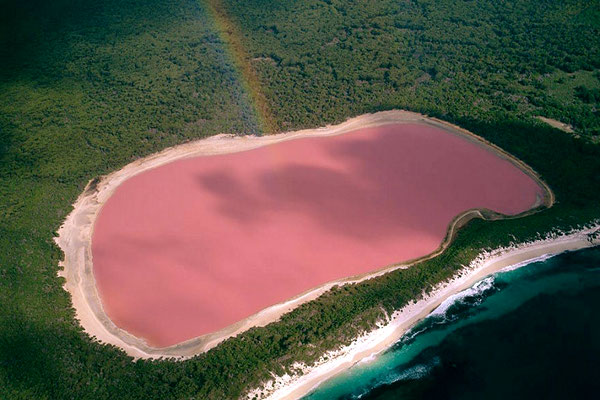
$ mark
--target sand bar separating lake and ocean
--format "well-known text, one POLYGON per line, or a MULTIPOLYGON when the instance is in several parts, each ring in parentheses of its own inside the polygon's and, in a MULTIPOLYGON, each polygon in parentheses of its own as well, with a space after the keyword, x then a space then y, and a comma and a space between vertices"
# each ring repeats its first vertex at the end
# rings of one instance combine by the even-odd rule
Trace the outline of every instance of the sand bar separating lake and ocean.
POLYGON ((526 243, 517 244, 507 248, 500 248, 493 251, 484 251, 452 280, 441 284, 423 299, 408 305, 398 311, 387 321, 381 323, 379 327, 357 339, 350 345, 329 353, 313 366, 297 365, 298 373, 293 376, 286 375, 277 377, 249 393, 247 399, 268 400, 290 400, 302 398, 324 382, 356 364, 373 358, 393 345, 415 324, 426 317, 448 298, 472 286, 486 277, 508 267, 529 263, 568 251, 573 251, 600 245, 600 222, 566 233, 554 234, 546 238, 526 243))
POLYGON ((240 137, 221 135, 171 148, 135 162, 90 184, 61 228, 57 241, 65 253, 63 276, 84 330, 102 341, 114 344, 136 357, 183 356, 197 354, 250 327, 267 324, 303 302, 315 298, 336 283, 360 280, 404 266, 401 262, 440 252, 446 244, 447 230, 480 213, 476 209, 490 209, 505 214, 518 214, 554 200, 550 191, 529 168, 498 149, 453 126, 414 113, 391 111, 361 116, 335 126, 262 137, 240 137), (463 220, 455 217, 466 210, 463 220))

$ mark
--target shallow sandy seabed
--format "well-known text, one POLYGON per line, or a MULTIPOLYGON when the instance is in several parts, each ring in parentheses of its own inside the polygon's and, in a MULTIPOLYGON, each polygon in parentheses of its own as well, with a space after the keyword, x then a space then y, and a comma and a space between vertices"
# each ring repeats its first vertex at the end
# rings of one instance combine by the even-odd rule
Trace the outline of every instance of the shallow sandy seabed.
MULTIPOLYGON (((207 350, 228 338, 255 326, 263 326, 278 319, 281 315, 308 301, 314 299, 337 284, 357 282, 401 268, 406 268, 418 260, 393 265, 365 275, 351 277, 327 283, 282 303, 275 305, 217 332, 192 339, 174 346, 163 348, 153 348, 140 339, 117 327, 105 314, 97 291, 92 268, 91 238, 95 220, 102 206, 122 182, 142 172, 183 158, 239 152, 297 138, 333 136, 363 128, 369 128, 394 123, 420 123, 432 125, 463 137, 492 149, 501 157, 510 161, 535 180, 545 191, 545 197, 540 202, 539 207, 553 205, 554 197, 550 190, 530 168, 493 145, 458 127, 414 113, 396 110, 358 116, 338 125, 262 137, 247 136, 219 135, 174 147, 134 162, 117 171, 90 183, 74 205, 74 209, 69 215, 59 230, 56 241, 66 255, 62 264, 65 269, 58 274, 66 278, 65 288, 71 295, 76 314, 86 332, 100 341, 118 346, 132 356, 145 358, 168 357, 189 357, 207 350)), ((503 216, 484 210, 469 210, 455 218, 449 227, 446 238, 436 251, 422 259, 436 256, 446 248, 458 227, 473 217, 499 218, 503 216)))

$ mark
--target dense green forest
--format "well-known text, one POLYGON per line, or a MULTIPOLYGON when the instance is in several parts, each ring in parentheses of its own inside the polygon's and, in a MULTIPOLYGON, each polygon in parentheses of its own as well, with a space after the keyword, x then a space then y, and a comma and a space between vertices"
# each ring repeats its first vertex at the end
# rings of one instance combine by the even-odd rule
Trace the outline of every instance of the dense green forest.
POLYGON ((323 120, 340 120, 354 114, 395 107, 454 117, 474 117, 489 120, 506 110, 519 119, 540 115, 572 124, 582 132, 592 135, 600 135, 600 122, 597 111, 597 100, 591 104, 574 95, 573 81, 590 90, 599 90, 600 49, 598 33, 600 18, 597 2, 581 1, 447 1, 429 0, 407 1, 354 1, 334 0, 278 1, 274 7, 270 1, 231 2, 230 15, 244 30, 249 49, 281 128, 318 125, 323 120))
POLYGON ((222 132, 239 134, 264 133, 243 72, 211 10, 214 0, 57 0, 53 2, 0 0, 0 222, 0 399, 196 398, 201 399, 235 398, 276 372, 281 373, 297 360, 310 362, 373 325, 376 321, 451 275, 481 250, 587 223, 600 216, 600 160, 598 103, 600 86, 600 2, 567 0, 518 1, 474 0, 343 1, 339 0, 222 0, 220 17, 236 28, 245 49, 242 61, 252 65, 278 130, 324 125, 366 112, 396 108, 418 111, 459 124, 504 148, 536 169, 557 194, 556 206, 526 218, 497 221, 474 220, 461 230, 449 251, 434 259, 360 284, 337 288, 284 316, 279 322, 249 331, 185 362, 132 360, 117 348, 99 344, 82 332, 57 272, 62 255, 52 239, 87 181, 119 168, 137 158, 175 144, 222 132), (576 136, 561 132, 538 121, 535 116, 553 118, 575 126, 576 136))

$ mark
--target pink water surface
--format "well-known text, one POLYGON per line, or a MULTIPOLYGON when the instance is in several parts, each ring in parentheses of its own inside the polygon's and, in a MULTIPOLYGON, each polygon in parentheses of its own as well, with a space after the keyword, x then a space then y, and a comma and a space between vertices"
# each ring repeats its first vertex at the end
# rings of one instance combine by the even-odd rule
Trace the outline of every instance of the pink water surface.
POLYGON ((484 207, 509 215, 528 210, 543 192, 533 180, 510 163, 477 144, 434 127, 421 124, 396 124, 356 131, 334 137, 298 139, 239 153, 182 160, 142 173, 124 182, 104 206, 96 222, 92 244, 94 272, 103 305, 109 317, 120 327, 158 347, 172 345, 200 335, 216 331, 264 309, 329 281, 375 270, 388 265, 428 254, 439 246, 453 217, 468 209, 484 207))

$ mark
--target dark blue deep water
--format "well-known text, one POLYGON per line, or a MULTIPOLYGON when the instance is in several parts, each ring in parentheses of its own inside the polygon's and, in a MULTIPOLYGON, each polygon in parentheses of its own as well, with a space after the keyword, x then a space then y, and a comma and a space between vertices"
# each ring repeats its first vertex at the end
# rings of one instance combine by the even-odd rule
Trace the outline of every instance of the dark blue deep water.
POLYGON ((352 399, 600 399, 600 247, 560 255, 515 269, 503 271, 485 279, 442 306, 409 332, 389 350, 371 361, 358 364, 338 377, 324 383, 306 398, 311 400, 352 399))

